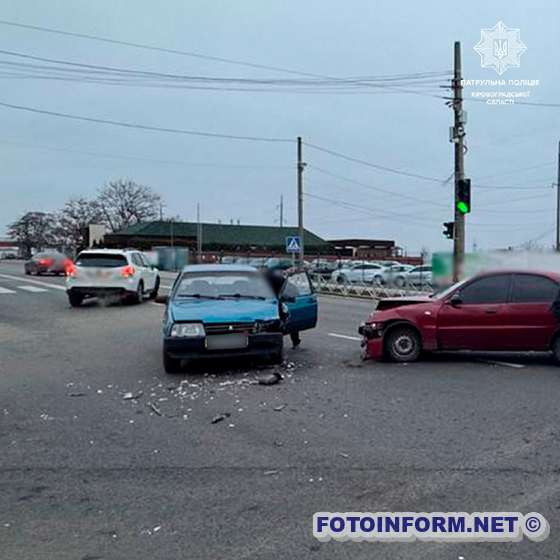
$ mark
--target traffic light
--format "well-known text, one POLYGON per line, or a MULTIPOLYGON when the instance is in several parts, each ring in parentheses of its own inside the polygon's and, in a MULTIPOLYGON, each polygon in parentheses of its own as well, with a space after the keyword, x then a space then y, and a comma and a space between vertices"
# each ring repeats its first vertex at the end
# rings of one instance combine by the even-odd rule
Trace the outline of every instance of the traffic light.
POLYGON ((447 222, 443 223, 444 228, 443 232, 444 236, 448 238, 449 239, 453 239, 454 235, 454 222, 447 222))
POLYGON ((460 179, 458 183, 456 206, 458 211, 463 214, 470 213, 471 209, 471 179, 460 179))

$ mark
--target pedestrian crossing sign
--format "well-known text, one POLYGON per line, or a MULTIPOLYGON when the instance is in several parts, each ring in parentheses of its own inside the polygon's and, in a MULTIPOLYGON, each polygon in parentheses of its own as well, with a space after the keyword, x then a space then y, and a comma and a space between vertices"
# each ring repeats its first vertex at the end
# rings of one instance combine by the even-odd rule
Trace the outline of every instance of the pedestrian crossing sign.
POLYGON ((301 246, 300 237, 298 236, 288 236, 290 237, 286 237, 286 251, 289 253, 300 253, 301 251, 301 246))

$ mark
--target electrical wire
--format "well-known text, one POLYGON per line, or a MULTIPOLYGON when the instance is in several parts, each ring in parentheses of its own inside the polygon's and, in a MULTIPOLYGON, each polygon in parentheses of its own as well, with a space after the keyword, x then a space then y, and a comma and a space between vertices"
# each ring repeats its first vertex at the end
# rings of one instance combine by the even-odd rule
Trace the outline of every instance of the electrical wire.
POLYGON ((448 208, 448 206, 431 200, 422 199, 422 198, 407 194, 394 191, 380 187, 373 186, 350 178, 333 173, 321 167, 309 164, 306 166, 310 169, 345 182, 358 185, 369 190, 380 192, 391 195, 421 203, 443 208, 448 208))
POLYGON ((129 128, 186 135, 190 135, 202 137, 217 138, 232 140, 253 141, 275 143, 294 143, 293 139, 286 138, 270 137, 250 136, 216 133, 154 126, 120 121, 83 116, 60 112, 45 110, 27 106, 13 104, 0 101, 0 106, 6 108, 68 119, 129 128))
POLYGON ((304 145, 321 152, 349 161, 383 171, 384 171, 399 175, 416 178, 440 184, 444 183, 447 180, 439 178, 418 174, 404 171, 393 168, 343 154, 339 152, 314 144, 308 142, 304 142, 304 145))
POLYGON ((173 165, 191 167, 226 168, 231 168, 252 169, 259 168, 272 169, 293 169, 292 165, 249 163, 245 164, 241 164, 221 162, 193 162, 181 160, 165 159, 160 159, 139 155, 128 155, 82 150, 67 147, 21 142, 3 139, 0 139, 0 143, 6 144, 18 147, 83 155, 99 158, 136 161, 153 164, 173 165))

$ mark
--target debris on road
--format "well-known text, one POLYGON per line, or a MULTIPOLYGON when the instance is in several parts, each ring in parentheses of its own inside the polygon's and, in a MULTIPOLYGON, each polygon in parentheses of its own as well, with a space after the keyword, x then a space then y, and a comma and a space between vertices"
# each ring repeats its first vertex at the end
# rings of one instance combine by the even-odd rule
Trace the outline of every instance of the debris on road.
POLYGON ((258 378, 258 384, 263 385, 272 385, 276 384, 283 379, 282 375, 278 371, 274 371, 273 373, 260 375, 258 378))
POLYGON ((278 405, 273 408, 274 411, 282 411, 286 406, 286 404, 280 404, 282 405, 278 405))
POLYGON ((139 398, 143 395, 143 391, 139 390, 141 391, 135 392, 137 393, 128 392, 123 395, 123 400, 134 400, 139 398))
POLYGON ((279 471, 277 470, 267 470, 269 471, 265 471, 264 474, 266 476, 275 475, 279 474, 279 471))
POLYGON ((214 424, 218 423, 230 417, 232 415, 228 412, 224 413, 222 413, 217 415, 212 419, 211 423, 214 424))
POLYGON ((155 413, 159 416, 162 416, 162 413, 160 409, 154 404, 150 402, 146 404, 148 405, 147 406, 152 409, 154 413, 155 413))
POLYGON ((344 458, 349 458, 349 454, 342 452, 340 452, 339 455, 340 456, 344 458))
POLYGON ((72 392, 67 395, 70 397, 82 397, 86 396, 86 393, 82 392, 72 392))

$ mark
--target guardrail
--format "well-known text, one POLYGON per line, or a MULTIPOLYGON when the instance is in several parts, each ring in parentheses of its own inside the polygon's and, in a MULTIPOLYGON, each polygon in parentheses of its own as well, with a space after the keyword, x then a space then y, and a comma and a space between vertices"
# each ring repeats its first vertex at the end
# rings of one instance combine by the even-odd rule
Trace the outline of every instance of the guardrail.
POLYGON ((338 281, 334 282, 330 279, 318 274, 312 274, 310 275, 315 291, 318 293, 351 297, 355 297, 371 299, 378 299, 384 297, 407 296, 422 296, 431 294, 434 291, 428 285, 420 286, 408 286, 399 288, 373 284, 359 283, 354 283, 346 281, 338 281))

